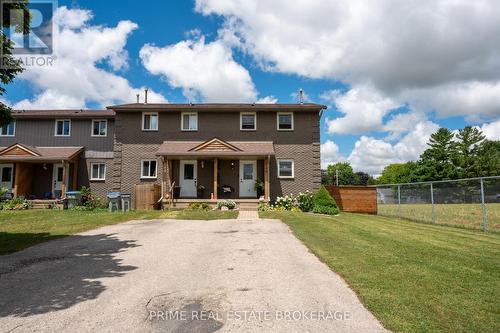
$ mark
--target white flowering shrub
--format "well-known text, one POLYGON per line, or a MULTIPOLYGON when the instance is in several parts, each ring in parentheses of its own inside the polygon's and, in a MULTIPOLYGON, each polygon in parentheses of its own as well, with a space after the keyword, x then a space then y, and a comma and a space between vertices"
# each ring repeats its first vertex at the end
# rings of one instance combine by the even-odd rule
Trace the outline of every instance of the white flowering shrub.
POLYGON ((229 210, 233 210, 236 208, 236 204, 235 201, 228 199, 226 200, 221 200, 217 201, 217 203, 216 208, 220 210, 223 207, 225 207, 229 209, 229 210))

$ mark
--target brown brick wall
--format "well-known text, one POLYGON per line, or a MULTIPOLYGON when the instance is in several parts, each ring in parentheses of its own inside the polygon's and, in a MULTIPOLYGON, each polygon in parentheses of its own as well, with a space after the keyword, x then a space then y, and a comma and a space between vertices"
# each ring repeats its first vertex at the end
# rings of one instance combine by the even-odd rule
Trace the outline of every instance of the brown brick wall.
POLYGON ((79 158, 78 173, 78 189, 81 189, 82 185, 90 188, 93 194, 102 198, 106 198, 106 194, 112 190, 112 178, 113 170, 112 172, 113 160, 111 159, 87 158, 79 158), (94 181, 90 180, 91 172, 91 163, 106 163, 106 174, 105 181, 94 181))
MULTIPOLYGON (((163 141, 172 140, 197 140, 208 140, 216 137, 228 141, 273 141, 275 145, 276 158, 271 158, 270 170, 271 196, 274 200, 277 196, 309 190, 317 190, 321 184, 320 163, 320 141, 319 114, 295 112, 294 117, 294 131, 276 131, 276 112, 257 112, 257 131, 251 132, 240 131, 239 113, 218 112, 199 112, 198 132, 181 132, 180 127, 181 112, 159 112, 159 132, 145 132, 141 131, 142 121, 142 112, 118 112, 116 116, 113 177, 113 188, 124 193, 133 193, 134 185, 146 182, 156 182, 160 184, 163 179, 162 159, 156 156, 156 152, 163 141), (140 176, 141 164, 141 159, 158 159, 158 178, 154 180, 141 180, 140 176), (277 179, 277 170, 276 159, 293 159, 295 166, 295 179, 277 179)), ((230 160, 220 160, 220 166, 221 174, 220 183, 233 186, 237 195, 239 192, 239 168, 237 160, 234 170, 225 168, 230 164, 230 160)), ((198 183, 204 182, 207 189, 204 196, 208 197, 213 190, 212 182, 213 162, 205 160, 207 170, 201 170, 201 160, 198 164, 198 183)), ((174 161, 173 169, 174 180, 178 186, 178 162, 174 161)), ((258 161, 258 176, 263 179, 263 161, 258 161)))

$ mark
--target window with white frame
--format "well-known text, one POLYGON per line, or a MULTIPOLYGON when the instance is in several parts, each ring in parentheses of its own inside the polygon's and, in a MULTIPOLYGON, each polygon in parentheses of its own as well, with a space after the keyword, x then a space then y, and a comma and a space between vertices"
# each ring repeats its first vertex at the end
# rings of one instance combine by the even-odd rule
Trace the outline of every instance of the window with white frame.
POLYGON ((92 136, 107 136, 107 120, 92 120, 92 136))
POLYGON ((245 131, 252 131, 256 130, 256 113, 254 112, 244 112, 240 113, 240 130, 245 131))
POLYGON ((197 131, 198 129, 198 114, 196 113, 182 113, 181 120, 181 130, 184 131, 197 131))
POLYGON ((145 131, 157 131, 158 129, 158 113, 154 112, 148 112, 142 114, 142 130, 145 131))
POLYGON ((294 116, 292 112, 279 112, 277 115, 277 129, 281 131, 290 131, 294 130, 294 116))
POLYGON ((294 161, 292 160, 279 160, 277 161, 278 171, 278 178, 294 178, 294 161))
POLYGON ((0 136, 15 136, 15 134, 16 122, 14 121, 5 126, 0 128, 0 136))
POLYGON ((71 132, 71 121, 66 119, 67 120, 56 120, 55 125, 55 136, 70 136, 71 132))
POLYGON ((141 170, 141 178, 157 178, 157 161, 155 160, 144 160, 142 161, 141 170))
POLYGON ((106 171, 106 167, 105 163, 91 163, 91 179, 89 180, 96 181, 104 181, 105 179, 106 171))

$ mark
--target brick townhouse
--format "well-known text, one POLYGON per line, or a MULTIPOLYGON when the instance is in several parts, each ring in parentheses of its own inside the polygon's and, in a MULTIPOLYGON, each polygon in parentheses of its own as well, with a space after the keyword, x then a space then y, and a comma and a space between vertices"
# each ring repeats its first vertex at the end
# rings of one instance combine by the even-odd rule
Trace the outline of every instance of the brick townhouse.
POLYGON ((7 188, 13 195, 39 199, 63 198, 67 190, 77 190, 84 186, 90 187, 94 194, 104 196, 111 191, 134 194, 134 185, 152 183, 162 184, 162 196, 205 200, 222 198, 243 199, 256 199, 260 197, 272 200, 278 196, 308 190, 316 190, 320 185, 320 118, 325 106, 314 104, 157 104, 136 103, 112 106, 104 110, 17 110, 13 112, 14 122, 0 129, 0 186, 7 188), (259 192, 255 186, 256 180, 263 185, 259 192))

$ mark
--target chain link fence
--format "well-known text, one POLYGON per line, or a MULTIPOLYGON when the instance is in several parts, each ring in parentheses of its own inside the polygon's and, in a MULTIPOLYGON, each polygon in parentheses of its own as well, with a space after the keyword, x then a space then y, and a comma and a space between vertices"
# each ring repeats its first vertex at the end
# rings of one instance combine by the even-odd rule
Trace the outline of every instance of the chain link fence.
POLYGON ((458 226, 468 228, 496 231, 500 231, 500 176, 443 181, 382 185, 377 186, 378 215, 389 216, 403 218, 411 220, 436 224, 458 226))

